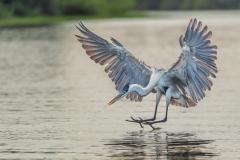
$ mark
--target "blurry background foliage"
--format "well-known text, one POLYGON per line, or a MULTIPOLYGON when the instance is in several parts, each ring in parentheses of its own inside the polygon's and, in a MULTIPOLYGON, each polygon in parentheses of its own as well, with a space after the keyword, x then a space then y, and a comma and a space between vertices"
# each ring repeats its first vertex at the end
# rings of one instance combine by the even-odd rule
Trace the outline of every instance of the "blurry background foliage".
POLYGON ((125 13, 131 9, 136 5, 136 1, 134 0, 0 0, 0 18, 7 18, 17 16, 38 16, 61 15, 97 15, 114 16, 121 15, 125 13))
POLYGON ((209 10, 216 9, 214 10, 229 9, 240 9, 240 0, 0 0, 0 26, 33 25, 52 23, 59 21, 68 20, 78 19, 100 18, 123 17, 128 17, 145 16, 145 10, 209 10))
POLYGON ((138 9, 143 10, 141 9, 148 10, 213 10, 232 9, 240 9, 240 0, 148 0, 150 1, 144 0, 137 0, 136 7, 134 8, 138 9))
POLYGON ((17 16, 26 16, 59 15, 95 15, 116 16, 124 14, 128 11, 133 10, 195 10, 199 10, 222 9, 240 9, 240 0, 0 0, 0 18, 7 18, 17 16))

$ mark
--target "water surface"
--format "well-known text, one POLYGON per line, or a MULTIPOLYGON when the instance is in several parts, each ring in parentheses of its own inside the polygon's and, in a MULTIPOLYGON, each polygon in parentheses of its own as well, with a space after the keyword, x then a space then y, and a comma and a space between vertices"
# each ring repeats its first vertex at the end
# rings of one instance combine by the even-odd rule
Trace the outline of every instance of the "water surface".
MULTIPOLYGON (((199 103, 197 107, 187 109, 175 106, 169 106, 169 120, 165 123, 156 125, 160 130, 152 131, 148 125, 142 130, 138 124, 126 122, 131 116, 136 117, 149 118, 153 116, 155 101, 155 95, 151 94, 141 102, 131 102, 124 99, 111 106, 105 106, 117 93, 112 82, 103 71, 104 67, 99 66, 89 59, 74 36, 79 33, 75 27, 76 22, 69 22, 46 27, 28 28, 0 29, 0 107, 1 111, 0 124, 0 158, 5 159, 50 158, 77 159, 205 159, 240 159, 240 113, 239 88, 240 76, 239 72, 240 64, 240 20, 236 14, 231 12, 226 15, 208 13, 212 16, 207 17, 200 14, 194 15, 213 31, 212 44, 218 45, 218 57, 217 64, 219 71, 211 91, 206 93, 206 98, 199 103)), ((180 52, 178 41, 179 36, 184 34, 191 15, 186 15, 171 16, 166 18, 134 19, 83 21, 85 26, 106 39, 115 38, 137 57, 152 66, 169 68, 177 58, 180 52)), ((162 119, 165 113, 165 101, 163 97, 159 107, 157 118, 162 119)))

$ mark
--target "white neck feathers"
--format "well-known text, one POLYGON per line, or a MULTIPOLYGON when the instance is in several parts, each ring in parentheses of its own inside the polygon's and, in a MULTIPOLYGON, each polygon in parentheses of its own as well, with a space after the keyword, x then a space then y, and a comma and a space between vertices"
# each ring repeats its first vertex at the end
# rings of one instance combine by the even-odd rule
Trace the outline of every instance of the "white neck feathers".
POLYGON ((157 84, 162 74, 162 72, 154 72, 151 76, 149 83, 146 87, 142 87, 142 86, 138 84, 134 84, 130 85, 129 90, 129 92, 135 91, 141 96, 145 96, 149 94, 157 84))

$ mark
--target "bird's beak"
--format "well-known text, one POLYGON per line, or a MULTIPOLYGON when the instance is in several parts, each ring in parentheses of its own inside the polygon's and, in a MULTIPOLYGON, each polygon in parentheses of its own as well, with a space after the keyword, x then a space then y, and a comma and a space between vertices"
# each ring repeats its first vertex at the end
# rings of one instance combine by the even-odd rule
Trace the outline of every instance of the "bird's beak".
POLYGON ((124 98, 127 93, 126 92, 122 92, 120 93, 108 103, 109 106, 116 102, 117 101, 123 98, 123 96, 124 98))

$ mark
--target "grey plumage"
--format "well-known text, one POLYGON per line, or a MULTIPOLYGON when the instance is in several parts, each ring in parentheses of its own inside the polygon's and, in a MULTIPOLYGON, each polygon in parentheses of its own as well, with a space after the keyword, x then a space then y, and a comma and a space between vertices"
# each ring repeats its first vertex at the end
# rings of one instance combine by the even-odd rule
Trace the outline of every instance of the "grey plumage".
MULTIPOLYGON (((111 79, 115 84, 118 91, 121 91, 123 87, 127 84, 138 84, 144 87, 149 83, 150 77, 152 73, 151 68, 144 63, 135 58, 132 54, 123 47, 122 44, 113 38, 110 38, 114 44, 110 43, 98 36, 93 33, 89 30, 80 22, 80 27, 81 28, 77 27, 82 34, 86 36, 86 37, 75 35, 82 44, 82 46, 86 51, 90 58, 101 65, 107 64, 105 71, 111 79)), ((141 101, 143 99, 135 92, 131 92, 127 97, 128 99, 137 101, 141 101)))
POLYGON ((211 31, 207 32, 208 28, 206 25, 202 30, 202 23, 194 19, 189 23, 184 37, 180 36, 179 41, 182 51, 177 61, 168 70, 152 68, 147 65, 133 56, 129 51, 124 48, 122 44, 115 39, 111 37, 112 43, 108 42, 90 31, 80 22, 80 28, 77 27, 82 34, 86 36, 86 37, 77 36, 83 47, 92 60, 101 65, 106 65, 105 71, 115 84, 115 88, 119 91, 118 95, 107 104, 111 105, 121 98, 125 97, 133 101, 140 101, 141 103, 143 97, 148 95, 151 92, 156 94, 156 105, 153 118, 147 119, 142 119, 138 120, 131 117, 132 120, 126 120, 130 122, 139 123, 142 128, 142 124, 149 124, 154 129, 153 124, 165 122, 167 121, 168 110, 169 104, 186 107, 191 107, 196 106, 198 102, 205 97, 205 91, 210 90, 213 84, 210 78, 211 77, 215 78, 217 71, 215 60, 217 60, 217 46, 211 44, 210 39, 212 35, 211 31), (157 108, 162 95, 166 95, 166 113, 164 119, 156 121, 157 108))
POLYGON ((190 97, 194 101, 199 101, 205 97, 205 93, 206 89, 210 90, 212 85, 212 81, 208 78, 211 76, 215 78, 216 77, 217 69, 215 62, 217 58, 217 51, 216 53, 217 45, 210 46, 210 39, 212 35, 211 31, 207 33, 207 27, 205 27, 201 30, 202 23, 200 21, 197 25, 197 21, 195 18, 193 22, 192 19, 189 24, 184 38, 180 37, 180 46, 182 47, 182 51, 181 55, 178 60, 168 71, 169 76, 174 77, 185 85, 183 87, 182 84, 177 84, 179 87, 184 88, 184 92, 186 96, 190 97))
MULTIPOLYGON (((194 19, 189 23, 184 37, 180 35, 179 41, 182 51, 182 52, 177 61, 166 71, 162 70, 166 75, 167 79, 177 86, 177 87, 183 95, 186 104, 184 105, 173 99, 171 99, 171 104, 175 105, 188 107, 195 106, 199 101, 205 97, 205 91, 211 89, 212 83, 210 77, 216 77, 217 69, 215 61, 217 58, 217 46, 211 44, 210 39, 212 35, 211 31, 208 32, 208 27, 206 26, 202 28, 202 23, 194 19)), ((122 44, 115 39, 111 37, 112 44, 88 30, 80 21, 78 29, 81 33, 87 37, 77 36, 83 47, 90 58, 101 65, 106 65, 105 71, 115 84, 115 88, 120 92, 126 84, 137 84, 145 88, 150 82, 150 78, 153 73, 151 67, 134 57, 129 51, 124 48, 122 44)), ((142 96, 135 92, 130 92, 126 97, 131 100, 140 101, 142 100, 142 96)), ((155 93, 156 91, 153 87, 152 92, 155 93)))

